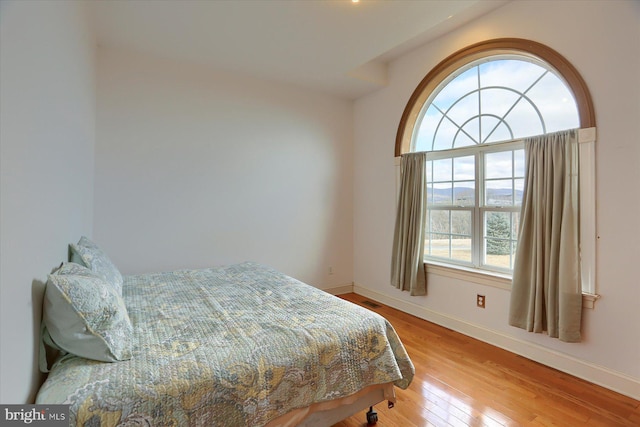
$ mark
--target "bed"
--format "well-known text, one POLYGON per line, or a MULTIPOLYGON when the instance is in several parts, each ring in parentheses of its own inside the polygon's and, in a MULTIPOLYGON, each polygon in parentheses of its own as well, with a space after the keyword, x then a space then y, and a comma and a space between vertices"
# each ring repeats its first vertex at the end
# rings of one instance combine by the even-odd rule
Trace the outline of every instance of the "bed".
POLYGON ((99 274, 103 266, 95 257, 76 258, 77 264, 70 262, 49 277, 45 297, 43 320, 43 342, 62 350, 35 399, 38 404, 69 404, 71 425, 88 426, 280 426, 306 425, 327 426, 381 401, 395 402, 394 387, 406 388, 412 380, 414 367, 392 325, 376 313, 335 297, 266 266, 250 262, 207 269, 178 271, 122 277, 112 286, 109 275, 99 274), (56 293, 63 293, 66 303, 77 289, 82 289, 81 299, 90 306, 74 307, 73 313, 80 313, 80 327, 71 337, 60 336, 74 326, 56 324, 63 317, 54 306, 62 304, 56 293), (79 356, 84 350, 72 349, 79 335, 88 332, 97 344, 81 344, 93 352, 79 356), (113 297, 121 317, 105 315, 109 310, 95 307, 96 301, 108 300, 113 297), (86 296, 103 281, 100 299, 86 296), (99 319, 88 325, 87 317, 100 311, 99 319), (99 337, 94 336, 101 327, 110 331, 99 337), (121 323, 126 324, 122 332, 113 332, 121 323), (105 343, 112 348, 95 350, 105 343))

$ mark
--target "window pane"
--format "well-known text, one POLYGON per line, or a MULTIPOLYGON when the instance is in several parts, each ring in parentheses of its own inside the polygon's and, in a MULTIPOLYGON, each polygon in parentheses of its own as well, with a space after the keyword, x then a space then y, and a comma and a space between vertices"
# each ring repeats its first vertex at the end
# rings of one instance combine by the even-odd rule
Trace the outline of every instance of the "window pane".
POLYGON ((485 233, 484 245, 485 253, 484 263, 491 266, 508 269, 512 269, 512 260, 515 248, 514 241, 513 213, 507 212, 486 212, 484 225, 485 233))
POLYGON ((456 235, 461 238, 471 238, 472 230, 472 211, 452 211, 451 220, 451 230, 452 234, 456 235))
POLYGON ((514 153, 514 165, 515 163, 514 171, 515 177, 524 177, 525 171, 525 164, 526 166, 525 159, 524 151, 525 150, 521 149, 519 150, 515 150, 514 153))
POLYGON ((472 210, 444 210, 428 209, 428 231, 425 240, 425 254, 431 256, 449 259, 466 263, 471 263, 472 259, 472 210))
POLYGON ((481 140, 480 139, 480 122, 479 116, 471 119, 466 122, 462 127, 460 133, 465 135, 469 139, 473 140, 473 144, 479 144, 481 140))
POLYGON ((413 146, 413 151, 431 151, 433 148, 432 144, 433 144, 434 135, 437 125, 442 117, 442 115, 434 106, 430 106, 418 124, 417 122, 418 130, 414 139, 413 146))
POLYGON ((522 138, 529 136, 544 134, 545 132, 542 121, 534 107, 526 100, 523 97, 516 105, 512 111, 507 115, 505 119, 511 128, 515 139, 522 138))
POLYGON ((450 210, 429 210, 430 213, 429 218, 430 218, 429 225, 429 231, 432 233, 450 233, 450 210))
POLYGON ((514 195, 515 199, 514 204, 519 206, 522 205, 523 192, 524 188, 524 179, 518 179, 514 180, 514 195))
POLYGON ((485 204, 488 206, 502 206, 513 205, 513 181, 510 179, 505 179, 503 180, 494 180, 485 182, 485 204))
POLYGON ((477 143, 474 139, 470 138, 470 136, 466 133, 462 131, 460 131, 455 138, 454 142, 453 143, 453 148, 458 148, 472 146, 476 145, 477 143))
POLYGON ((454 199, 453 204, 457 206, 475 206, 475 181, 462 181, 460 182, 454 182, 454 199))
POLYGON ((451 242, 451 259, 467 262, 472 262, 472 253, 471 238, 456 237, 454 236, 451 242))
POLYGON ((515 242, 517 241, 520 223, 520 213, 516 212, 512 212, 511 214, 512 222, 512 238, 515 242))
POLYGON ((503 239, 510 240, 512 235, 511 218, 511 212, 488 212, 484 215, 486 219, 485 224, 485 237, 490 238, 503 239))
POLYGON ((472 249, 471 238, 467 238, 442 234, 432 234, 427 236, 425 243, 425 255, 468 263, 472 263, 472 249))
POLYGON ((497 128, 493 129, 489 132, 485 138, 481 143, 488 143, 502 141, 506 141, 513 140, 514 138, 513 134, 505 122, 501 122, 497 128))
POLYGON ((438 205, 452 205, 452 198, 453 194, 452 187, 452 183, 441 183, 437 184, 433 184, 433 194, 432 203, 438 205))
POLYGON ((481 98, 481 106, 483 114, 489 114, 497 117, 501 119, 505 117, 511 107, 519 100, 520 96, 517 92, 503 88, 492 87, 494 88, 483 89, 480 94, 481 98))
POLYGON ((434 195, 433 186, 432 184, 427 184, 427 190, 426 188, 427 194, 427 205, 430 205, 434 203, 433 199, 434 195))
POLYGON ((431 234, 425 243, 425 247, 429 247, 429 254, 432 256, 447 258, 450 258, 450 236, 446 234, 431 234))
POLYGON ((453 174, 454 184, 453 203, 458 206, 473 206, 475 203, 475 156, 466 156, 462 157, 457 157, 453 159, 453 174))
POLYGON ((458 130, 458 126, 452 123, 449 119, 445 117, 439 124, 436 128, 435 132, 435 138, 433 148, 433 150, 440 150, 451 149, 453 146, 453 141, 456 134, 458 130))
MULTIPOLYGON (((459 101, 455 103, 447 113, 448 117, 461 128, 469 118, 479 115, 479 99, 477 91, 464 95, 459 101)), ((472 138, 477 140, 478 134, 477 132, 469 134, 472 138)))
MULTIPOLYGON (((495 129, 499 127, 502 124, 499 118, 492 116, 482 116, 481 121, 480 138, 481 142, 488 140, 490 136, 495 137, 495 129)), ((495 138, 493 141, 497 141, 495 138)), ((510 137, 506 139, 511 139, 510 137)))
POLYGON ((513 153, 512 151, 501 151, 503 152, 485 153, 485 177, 489 179, 496 178, 511 178, 513 173, 512 157, 513 153))
POLYGON ((484 264, 488 266, 497 267, 503 269, 513 269, 512 265, 515 252, 513 245, 511 241, 500 241, 493 239, 486 239, 486 248, 495 247, 505 247, 504 252, 497 253, 493 252, 489 252, 488 248, 484 260, 484 264))
POLYGON ((451 157, 446 159, 434 160, 433 163, 433 168, 434 182, 451 181, 453 176, 452 165, 452 161, 451 157))
POLYGON ((426 179, 428 183, 433 181, 432 172, 433 174, 433 162, 429 160, 427 160, 426 163, 426 179))
POLYGON ((475 156, 466 156, 464 157, 457 157, 453 159, 453 179, 457 181, 468 180, 475 180, 475 156))
POLYGON ((535 104, 543 116, 545 121, 547 133, 579 127, 577 107, 574 98, 566 86, 558 77, 551 73, 547 73, 527 94, 535 104))
POLYGON ((542 67, 527 61, 508 59, 500 59, 480 64, 480 78, 482 87, 495 86, 507 86, 521 92, 527 90, 545 71, 542 67))
POLYGON ((444 110, 448 109, 454 102, 466 94, 478 87, 477 67, 473 67, 470 69, 465 71, 446 84, 433 101, 432 103, 444 110))

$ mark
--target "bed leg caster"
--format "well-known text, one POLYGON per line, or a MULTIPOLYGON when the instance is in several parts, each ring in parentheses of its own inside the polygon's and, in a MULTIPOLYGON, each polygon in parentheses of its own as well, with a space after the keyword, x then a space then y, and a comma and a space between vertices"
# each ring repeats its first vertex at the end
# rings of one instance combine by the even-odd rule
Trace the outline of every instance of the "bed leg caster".
POLYGON ((367 425, 371 426, 372 425, 376 425, 378 420, 378 417, 377 412, 374 411, 373 407, 370 407, 369 411, 366 414, 367 421, 367 425))

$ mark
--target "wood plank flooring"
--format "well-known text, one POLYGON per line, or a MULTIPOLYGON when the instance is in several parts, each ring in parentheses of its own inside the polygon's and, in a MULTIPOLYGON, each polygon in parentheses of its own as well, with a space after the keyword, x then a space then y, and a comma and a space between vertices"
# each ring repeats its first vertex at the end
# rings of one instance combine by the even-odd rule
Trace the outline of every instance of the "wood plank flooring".
MULTIPOLYGON (((372 300, 356 294, 346 294, 341 297, 379 313, 390 321, 401 338, 415 366, 416 374, 407 391, 396 388, 397 401, 394 408, 388 409, 385 401, 375 407, 379 418, 378 427, 448 426, 607 426, 640 426, 640 402, 498 348, 383 305, 373 308, 364 302, 372 300)), ((334 425, 334 427, 361 427, 366 425, 366 410, 334 425)))

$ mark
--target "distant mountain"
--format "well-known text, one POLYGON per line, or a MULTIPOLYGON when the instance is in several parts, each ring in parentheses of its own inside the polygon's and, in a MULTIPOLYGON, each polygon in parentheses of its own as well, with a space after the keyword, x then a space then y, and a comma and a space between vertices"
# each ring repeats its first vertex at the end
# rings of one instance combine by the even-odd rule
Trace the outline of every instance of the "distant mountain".
MULTIPOLYGON (((511 200, 512 192, 510 189, 487 189, 487 198, 489 202, 508 202, 511 200)), ((429 188, 426 193, 431 201, 431 195, 436 202, 445 203, 452 198, 452 189, 436 189, 429 188)), ((453 197, 455 201, 473 200, 475 193, 475 189, 467 187, 458 187, 453 189, 453 197)), ((521 199, 523 192, 520 190, 516 190, 516 197, 521 199)))

